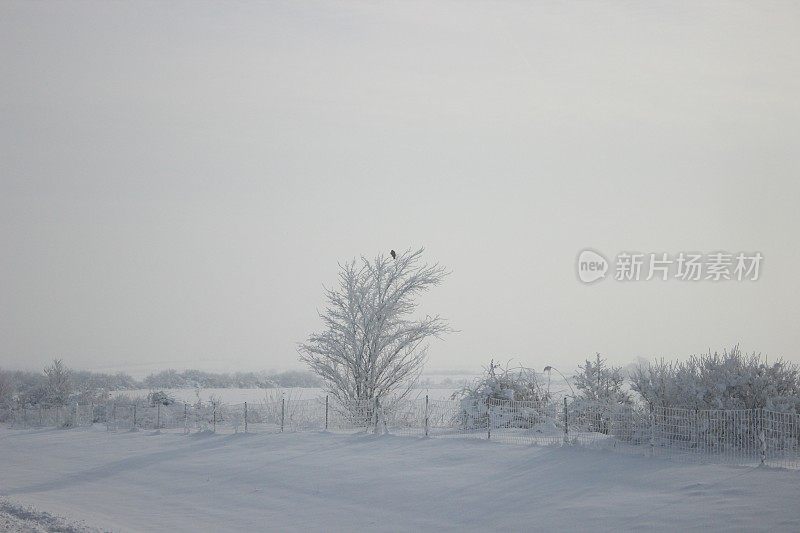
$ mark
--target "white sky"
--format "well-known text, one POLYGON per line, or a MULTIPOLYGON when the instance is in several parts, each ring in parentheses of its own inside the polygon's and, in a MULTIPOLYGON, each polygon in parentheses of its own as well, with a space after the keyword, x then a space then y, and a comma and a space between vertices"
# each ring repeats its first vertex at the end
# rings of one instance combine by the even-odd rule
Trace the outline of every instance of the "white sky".
POLYGON ((335 280, 337 261, 422 245, 454 274, 424 300, 422 311, 444 315, 459 332, 431 345, 429 367, 476 369, 492 357, 569 370, 598 350, 620 365, 639 357, 678 357, 739 342, 747 349, 800 362, 800 253, 798 243, 800 184, 800 5, 790 2, 668 2, 536 3, 428 2, 98 3, 0 2, 0 367, 37 368, 58 355, 77 368, 138 370, 164 367, 242 370, 299 367, 295 344, 320 325, 321 285, 335 280), (575 255, 586 246, 605 252, 761 251, 765 257, 761 279, 755 283, 603 282, 587 287, 575 279, 575 255))

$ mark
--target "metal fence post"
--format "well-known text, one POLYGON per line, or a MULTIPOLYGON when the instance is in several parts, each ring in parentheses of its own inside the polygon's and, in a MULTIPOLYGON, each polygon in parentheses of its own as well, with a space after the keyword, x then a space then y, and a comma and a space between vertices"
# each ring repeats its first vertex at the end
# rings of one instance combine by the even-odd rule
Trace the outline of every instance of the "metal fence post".
POLYGON ((216 419, 217 419, 216 415, 217 411, 217 407, 216 402, 212 402, 213 410, 213 431, 215 434, 216 430, 216 419))
POLYGON ((568 417, 568 408, 567 399, 565 396, 563 401, 564 405, 564 443, 569 445, 569 440, 568 417))
POLYGON ((161 402, 157 403, 157 418, 156 429, 159 429, 161 425, 160 424, 160 420, 161 402))
POLYGON ((429 398, 427 394, 426 394, 425 398, 425 402, 424 425, 424 435, 427 437, 429 434, 429 398))
POLYGON ((185 401, 184 406, 184 433, 188 433, 188 405, 185 401))
POLYGON ((135 402, 133 405, 133 428, 136 428, 137 419, 136 414, 137 416, 137 405, 135 402))
POLYGON ((491 436, 492 416, 490 406, 490 399, 488 396, 486 400, 487 414, 487 440, 491 440, 491 436))
POLYGON ((43 412, 41 404, 37 407, 39 407, 39 425, 42 426, 43 426, 43 412))
POLYGON ((247 403, 245 400, 244 405, 244 430, 246 434, 248 430, 248 425, 247 414, 248 416, 247 407, 247 403))
POLYGON ((325 400, 325 431, 329 430, 328 429, 329 413, 329 397, 330 396, 326 395, 325 400))
POLYGON ((760 465, 765 466, 767 447, 766 442, 766 438, 764 430, 764 408, 759 409, 759 433, 758 437, 760 442, 760 465))
POLYGON ((650 446, 651 456, 654 456, 655 448, 655 421, 654 406, 650 405, 650 410, 649 422, 650 428, 650 446))
POLYGON ((284 430, 285 412, 285 398, 282 398, 281 409, 281 421, 280 430, 281 434, 284 430))

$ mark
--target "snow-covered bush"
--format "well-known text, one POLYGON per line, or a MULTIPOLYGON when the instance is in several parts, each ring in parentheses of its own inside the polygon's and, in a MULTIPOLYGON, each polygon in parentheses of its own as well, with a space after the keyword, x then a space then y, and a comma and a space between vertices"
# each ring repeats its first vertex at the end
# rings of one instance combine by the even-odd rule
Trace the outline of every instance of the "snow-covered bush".
POLYGON ((13 399, 14 387, 10 374, 0 369, 0 410, 9 408, 12 404, 13 399))
POLYGON ((209 395, 207 400, 203 401, 201 394, 201 389, 197 388, 195 391, 196 401, 189 406, 191 410, 191 417, 195 428, 201 431, 211 430, 221 418, 222 404, 219 398, 213 395, 209 395))
POLYGON ((580 397, 588 401, 621 404, 627 404, 631 402, 630 394, 624 390, 625 377, 621 367, 609 366, 604 358, 598 352, 594 362, 587 359, 583 365, 579 365, 579 371, 574 377, 575 386, 580 392, 580 397))
POLYGON ((637 367, 631 374, 631 387, 652 407, 672 407, 692 409, 750 409, 765 408, 782 412, 800 413, 800 374, 797 365, 781 360, 769 363, 757 353, 744 354, 736 344, 732 349, 692 356, 688 361, 680 362, 659 361, 637 367))
POLYGON ((175 398, 167 392, 163 391, 152 391, 147 395, 148 402, 151 407, 154 407, 158 405, 168 406, 175 403, 175 398))
POLYGON ((58 405, 62 406, 68 404, 73 390, 72 371, 59 359, 55 359, 52 364, 44 369, 46 380, 44 385, 45 389, 45 398, 46 402, 52 405, 58 405))
POLYGON ((484 374, 471 383, 452 394, 451 399, 465 399, 483 401, 485 404, 487 399, 543 402, 549 400, 549 393, 539 382, 538 375, 534 370, 523 367, 511 367, 507 364, 504 368, 492 360, 488 367, 484 367, 484 374))
POLYGON ((610 434, 615 425, 613 419, 618 407, 630 405, 631 401, 630 393, 624 389, 625 385, 625 375, 620 367, 609 366, 607 362, 597 353, 593 362, 588 358, 582 365, 578 365, 578 372, 573 378, 579 395, 570 403, 569 410, 573 422, 581 426, 583 431, 597 433, 610 434))
POLYGON ((609 366, 606 361, 598 352, 594 361, 587 359, 583 365, 579 365, 579 372, 573 377, 575 385, 579 392, 578 397, 574 399, 570 406, 571 414, 574 420, 582 423, 585 431, 609 434, 613 425, 612 417, 616 406, 625 406, 631 403, 630 393, 625 390, 625 378, 622 368, 609 366))
MULTIPOLYGON (((537 409, 548 402, 550 398, 549 391, 541 384, 535 371, 524 367, 512 367, 508 364, 504 367, 492 360, 482 376, 453 394, 451 398, 460 400, 465 423, 468 429, 472 429, 486 426, 490 407, 491 400, 500 401, 516 400, 531 403, 521 408, 537 409)), ((495 420, 494 423, 501 423, 506 426, 513 427, 517 425, 514 420, 495 420)), ((521 417, 527 421, 530 417, 519 410, 512 416, 517 418, 521 417)), ((496 409, 498 416, 505 416, 503 409, 496 409)), ((525 427, 528 423, 520 421, 520 426, 525 427)))

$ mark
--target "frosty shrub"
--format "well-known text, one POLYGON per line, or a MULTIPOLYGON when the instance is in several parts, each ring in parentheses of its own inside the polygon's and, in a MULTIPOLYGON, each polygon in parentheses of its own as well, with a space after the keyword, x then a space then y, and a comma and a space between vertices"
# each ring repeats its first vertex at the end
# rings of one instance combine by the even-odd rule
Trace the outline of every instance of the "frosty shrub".
POLYGON ((13 418, 11 409, 13 405, 14 393, 14 385, 10 374, 0 368, 0 423, 10 422, 13 418))
POLYGON ((122 392, 118 392, 110 399, 111 403, 122 405, 131 405, 139 402, 139 398, 130 394, 122 392))
POLYGON ((662 360, 636 367, 631 374, 631 388, 640 395, 652 407, 672 407, 692 409, 754 409, 761 408, 790 413, 800 413, 800 376, 797 365, 781 360, 770 363, 758 353, 744 354, 736 344, 732 349, 692 356, 688 361, 666 362, 662 360))
MULTIPOLYGON (((461 400, 462 418, 467 429, 485 427, 489 414, 489 400, 505 401, 509 400, 531 402, 516 413, 521 417, 520 426, 526 426, 528 418, 535 413, 522 412, 526 410, 536 411, 547 403, 550 398, 549 391, 542 386, 534 370, 520 366, 512 368, 508 362, 505 367, 492 361, 484 370, 484 374, 478 378, 472 383, 455 392, 450 398, 461 400)), ((505 423, 510 427, 515 427, 515 420, 509 420, 505 423)))
POLYGON ((264 397, 261 401, 258 409, 265 422, 267 421, 278 424, 281 417, 281 410, 284 409, 284 417, 288 411, 290 413, 294 411, 299 400, 299 396, 291 389, 285 391, 277 389, 269 389, 264 391, 264 397))
POLYGON ((492 360, 488 366, 484 368, 484 374, 478 378, 472 383, 453 393, 451 399, 467 399, 483 401, 485 403, 487 399, 545 402, 549 399, 549 393, 539 382, 537 373, 533 370, 522 366, 512 367, 508 364, 504 367, 492 360))
POLYGON ((73 386, 72 371, 59 359, 55 359, 52 364, 44 369, 46 380, 44 385, 45 395, 45 401, 51 405, 67 405, 73 390, 73 386))
POLYGON ((598 402, 622 404, 629 404, 631 400, 630 394, 623 389, 625 382, 625 377, 621 367, 609 366, 606 361, 598 352, 594 361, 587 359, 583 365, 579 365, 579 372, 573 377, 576 388, 580 391, 580 398, 594 402, 598 402))
POLYGON ((570 414, 574 421, 580 423, 585 431, 609 434, 613 425, 613 418, 615 410, 620 406, 629 406, 632 402, 630 393, 624 389, 625 385, 625 378, 622 368, 609 366, 606 361, 598 352, 593 360, 587 359, 579 368, 573 379, 579 394, 570 405, 570 414))
POLYGON ((155 407, 157 405, 169 406, 175 403, 174 397, 168 393, 164 391, 153 391, 148 394, 148 402, 151 407, 155 407))
POLYGON ((10 374, 0 368, 0 410, 8 408, 12 405, 14 389, 13 383, 10 374))
POLYGON ((202 431, 211 429, 214 425, 215 421, 221 423, 224 406, 218 397, 212 394, 209 395, 207 400, 203 401, 201 395, 201 389, 197 388, 195 392, 196 401, 190 406, 193 423, 197 429, 202 431))

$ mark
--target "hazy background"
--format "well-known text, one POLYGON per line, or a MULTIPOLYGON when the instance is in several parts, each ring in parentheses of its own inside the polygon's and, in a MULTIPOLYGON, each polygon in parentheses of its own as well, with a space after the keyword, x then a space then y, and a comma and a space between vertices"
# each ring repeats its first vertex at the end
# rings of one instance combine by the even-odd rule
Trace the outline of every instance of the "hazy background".
POLYGON ((582 358, 599 350, 617 364, 640 357, 679 356, 741 342, 743 347, 800 362, 800 253, 798 243, 800 184, 800 6, 796 3, 609 2, 595 3, 366 2, 162 3, 18 2, 0 2, 0 367, 37 369, 57 355, 78 369, 141 371, 169 367, 222 371, 299 367, 295 344, 320 325, 315 310, 322 305, 322 284, 334 282, 338 260, 425 245, 429 256, 453 269, 448 282, 424 299, 422 311, 446 316, 460 332, 431 345, 429 368, 476 369, 493 357, 572 370, 582 358), (602 282, 587 287, 576 280, 575 258, 585 246, 604 252, 761 251, 765 257, 760 281, 754 283, 602 282))

